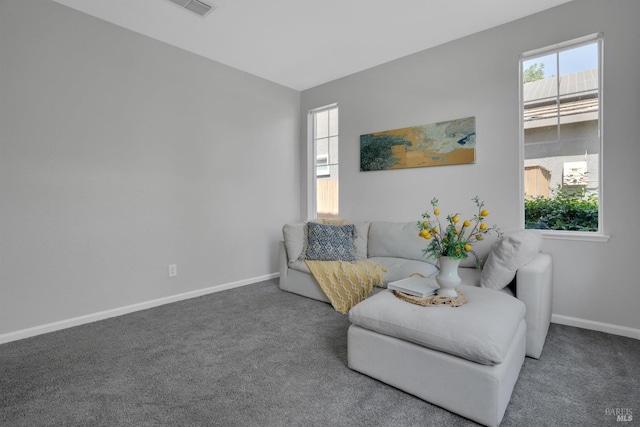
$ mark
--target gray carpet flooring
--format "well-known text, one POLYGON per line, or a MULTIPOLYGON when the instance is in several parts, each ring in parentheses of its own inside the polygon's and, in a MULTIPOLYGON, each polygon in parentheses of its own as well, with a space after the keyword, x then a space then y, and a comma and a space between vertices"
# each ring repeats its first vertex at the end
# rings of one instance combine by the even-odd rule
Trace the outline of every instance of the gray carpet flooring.
MULTIPOLYGON (((0 424, 4 426, 401 426, 474 426, 472 422, 347 368, 346 347, 347 317, 334 311, 330 305, 278 290, 276 279, 10 343, 0 345, 0 424)), ((631 411, 633 425, 640 424, 640 340, 553 324, 541 360, 527 358, 503 421, 503 426, 592 426, 621 425, 611 413, 615 408, 631 411)))

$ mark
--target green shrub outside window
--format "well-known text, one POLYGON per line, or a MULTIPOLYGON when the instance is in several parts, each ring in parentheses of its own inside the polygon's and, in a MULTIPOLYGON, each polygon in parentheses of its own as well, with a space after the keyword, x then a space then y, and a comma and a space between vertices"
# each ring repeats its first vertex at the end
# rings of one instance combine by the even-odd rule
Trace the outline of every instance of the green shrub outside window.
POLYGON ((563 188, 559 186, 549 198, 541 196, 525 199, 525 228, 532 229, 540 229, 593 232, 598 230, 598 197, 594 194, 587 194, 584 189, 563 188))

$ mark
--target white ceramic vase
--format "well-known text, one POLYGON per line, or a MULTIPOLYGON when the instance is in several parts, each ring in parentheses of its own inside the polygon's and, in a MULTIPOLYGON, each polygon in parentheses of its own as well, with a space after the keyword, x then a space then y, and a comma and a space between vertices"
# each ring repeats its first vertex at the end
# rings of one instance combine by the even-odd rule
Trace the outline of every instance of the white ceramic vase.
POLYGON ((436 281, 440 287, 438 294, 449 296, 456 298, 458 294, 455 289, 461 283, 461 279, 458 274, 458 269, 461 259, 455 259, 445 256, 443 256, 438 259, 440 269, 436 276, 436 281))

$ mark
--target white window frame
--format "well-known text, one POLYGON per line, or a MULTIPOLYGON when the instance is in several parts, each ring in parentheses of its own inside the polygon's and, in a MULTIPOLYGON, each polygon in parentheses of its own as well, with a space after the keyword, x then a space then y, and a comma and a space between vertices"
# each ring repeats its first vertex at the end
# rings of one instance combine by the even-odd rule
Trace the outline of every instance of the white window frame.
POLYGON ((519 211, 520 223, 524 226, 525 220, 524 197, 524 122, 523 63, 529 59, 576 48, 586 44, 598 43, 598 123, 599 134, 598 138, 599 142, 598 211, 598 231, 590 232, 555 230, 540 230, 546 239, 572 240, 594 241, 599 242, 608 241, 609 236, 604 233, 603 220, 604 216, 603 167, 603 91, 603 33, 594 34, 523 53, 520 55, 519 66, 519 178, 520 195, 519 200, 519 211))
POLYGON ((317 218, 317 204, 316 183, 317 177, 316 172, 317 152, 314 137, 315 131, 314 114, 338 107, 338 103, 334 103, 309 110, 307 117, 307 191, 307 219, 309 220, 317 218))

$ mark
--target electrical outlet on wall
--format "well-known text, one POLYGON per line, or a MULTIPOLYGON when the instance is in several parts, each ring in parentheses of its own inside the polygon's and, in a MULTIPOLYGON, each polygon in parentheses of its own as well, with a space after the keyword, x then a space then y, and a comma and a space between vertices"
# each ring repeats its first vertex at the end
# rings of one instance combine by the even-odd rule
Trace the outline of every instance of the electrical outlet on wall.
POLYGON ((177 265, 175 264, 171 264, 170 266, 169 264, 168 271, 169 277, 176 277, 177 275, 177 265))

